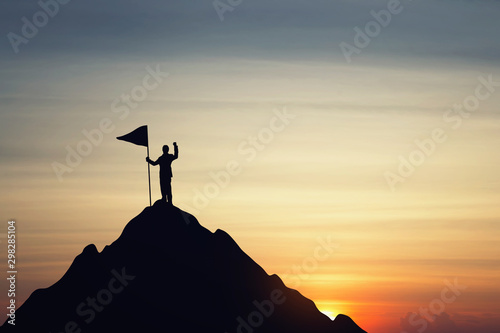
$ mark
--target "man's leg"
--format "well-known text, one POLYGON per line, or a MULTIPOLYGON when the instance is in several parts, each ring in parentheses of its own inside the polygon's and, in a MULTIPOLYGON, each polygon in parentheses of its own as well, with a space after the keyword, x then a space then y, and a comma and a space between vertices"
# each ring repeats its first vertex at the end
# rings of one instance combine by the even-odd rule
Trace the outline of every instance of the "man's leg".
POLYGON ((168 193, 166 184, 168 183, 168 182, 162 179, 160 179, 160 185, 162 197, 162 201, 165 202, 167 197, 167 193, 168 193))
POLYGON ((172 201, 172 193, 171 178, 166 185, 167 188, 166 189, 167 199, 168 197, 168 202, 169 204, 173 204, 172 201))

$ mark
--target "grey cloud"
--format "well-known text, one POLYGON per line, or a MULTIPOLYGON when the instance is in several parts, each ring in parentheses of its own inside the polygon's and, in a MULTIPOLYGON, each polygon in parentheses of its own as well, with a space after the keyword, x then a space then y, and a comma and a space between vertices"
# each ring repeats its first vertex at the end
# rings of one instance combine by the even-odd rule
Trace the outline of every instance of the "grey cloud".
MULTIPOLYGON (((343 59, 338 45, 341 41, 352 42, 355 26, 362 26, 374 18, 369 14, 372 9, 378 11, 387 7, 387 1, 281 1, 247 0, 230 12, 225 13, 225 21, 221 23, 211 1, 182 2, 132 1, 82 1, 72 0, 30 41, 19 55, 14 56, 7 38, 3 38, 3 55, 11 58, 35 57, 44 54, 67 54, 71 56, 132 57, 183 57, 187 55, 200 58, 219 55, 292 59, 298 57, 312 59, 318 57, 336 59, 343 59)), ((500 6, 497 2, 483 1, 468 2, 464 1, 402 1, 404 10, 392 19, 391 24, 382 31, 363 52, 363 57, 403 57, 407 56, 430 57, 461 57, 492 61, 500 54, 500 48, 495 44, 500 6)), ((20 30, 22 16, 30 16, 39 8, 34 0, 29 5, 11 1, 1 16, 0 31, 5 35, 10 31, 20 30)))

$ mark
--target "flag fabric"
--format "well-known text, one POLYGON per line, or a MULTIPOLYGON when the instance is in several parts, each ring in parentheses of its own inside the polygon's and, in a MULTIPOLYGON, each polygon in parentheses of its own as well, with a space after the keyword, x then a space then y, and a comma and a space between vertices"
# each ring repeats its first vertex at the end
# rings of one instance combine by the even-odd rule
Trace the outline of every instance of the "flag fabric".
POLYGON ((116 139, 132 143, 137 145, 144 146, 148 147, 148 136, 147 125, 145 125, 140 127, 129 133, 119 137, 116 139))

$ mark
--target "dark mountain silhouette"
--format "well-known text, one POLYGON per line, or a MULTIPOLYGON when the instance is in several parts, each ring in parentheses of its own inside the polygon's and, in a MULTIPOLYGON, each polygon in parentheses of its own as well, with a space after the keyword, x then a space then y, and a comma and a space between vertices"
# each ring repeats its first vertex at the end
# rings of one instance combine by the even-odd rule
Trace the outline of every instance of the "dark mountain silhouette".
POLYGON ((129 222, 118 239, 99 253, 94 245, 88 245, 76 258, 64 276, 49 288, 36 290, 16 313, 16 326, 5 323, 0 330, 6 332, 58 333, 105 332, 242 333, 364 333, 349 317, 340 315, 333 321, 319 311, 313 302, 303 296, 297 291, 286 287, 277 275, 269 275, 237 246, 236 242, 225 232, 220 229, 213 233, 201 226, 195 217, 165 203, 158 201, 129 222))

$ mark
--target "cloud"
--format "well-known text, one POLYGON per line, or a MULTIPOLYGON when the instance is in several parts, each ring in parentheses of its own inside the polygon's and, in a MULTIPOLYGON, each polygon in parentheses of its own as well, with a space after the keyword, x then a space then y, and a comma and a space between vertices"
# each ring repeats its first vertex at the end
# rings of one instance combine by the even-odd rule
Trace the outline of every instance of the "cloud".
POLYGON ((500 315, 484 314, 482 316, 466 315, 455 313, 451 317, 448 313, 444 312, 434 317, 434 321, 430 321, 415 313, 407 313, 405 317, 401 319, 401 333, 479 333, 500 333, 500 315))
MULTIPOLYGON (((73 55, 105 57, 111 55, 135 58, 138 54, 147 57, 182 57, 187 54, 200 57, 227 55, 276 58, 302 58, 311 59, 315 57, 344 60, 338 45, 342 41, 353 42, 355 26, 362 27, 373 18, 369 12, 387 9, 387 1, 316 1, 313 6, 307 1, 268 1, 260 0, 244 1, 232 11, 226 13, 226 19, 221 23, 211 1, 181 2, 162 2, 146 0, 139 3, 130 0, 101 2, 90 0, 81 2, 72 1, 60 8, 58 14, 30 41, 18 55, 14 55, 7 38, 3 38, 3 54, 11 58, 49 54, 56 55, 62 52, 73 55)), ((495 61, 500 55, 500 48, 494 46, 499 25, 497 18, 500 13, 500 3, 491 1, 450 1, 428 2, 402 0, 403 11, 392 19, 389 25, 374 39, 363 53, 363 57, 445 57, 495 61)), ((20 33, 22 16, 30 18, 40 7, 36 1, 28 2, 10 2, 0 15, 0 31, 5 35, 10 32, 20 33)))

